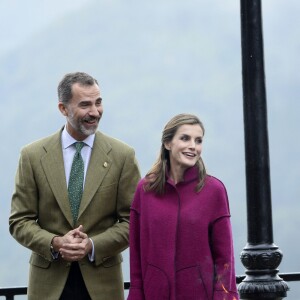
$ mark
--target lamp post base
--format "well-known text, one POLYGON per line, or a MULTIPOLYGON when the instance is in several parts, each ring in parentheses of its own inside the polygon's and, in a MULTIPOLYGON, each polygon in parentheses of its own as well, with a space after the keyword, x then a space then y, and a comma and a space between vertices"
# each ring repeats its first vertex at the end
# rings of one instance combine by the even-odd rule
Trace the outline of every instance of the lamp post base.
POLYGON ((266 299, 275 300, 280 300, 286 297, 289 289, 288 285, 282 280, 278 276, 279 280, 274 282, 266 281, 252 280, 246 277, 244 281, 238 286, 239 296, 240 294, 240 299, 247 300, 253 299, 258 300, 266 299))
POLYGON ((277 268, 281 262, 282 254, 276 245, 272 244, 271 245, 265 244, 263 245, 247 245, 241 254, 241 260, 243 264, 247 269, 245 279, 239 284, 238 288, 240 299, 247 300, 253 299, 258 300, 263 299, 280 300, 286 297, 289 289, 288 284, 279 277, 277 268))

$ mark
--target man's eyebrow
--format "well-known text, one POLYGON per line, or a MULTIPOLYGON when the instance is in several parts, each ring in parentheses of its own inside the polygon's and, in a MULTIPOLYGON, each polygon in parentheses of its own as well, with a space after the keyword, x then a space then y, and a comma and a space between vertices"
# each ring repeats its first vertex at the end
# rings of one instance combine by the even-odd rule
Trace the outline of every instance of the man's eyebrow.
POLYGON ((78 103, 81 104, 88 104, 92 102, 91 100, 82 100, 78 103))
MULTIPOLYGON (((82 100, 81 99, 80 104, 87 104, 92 102, 92 100, 82 100)), ((102 98, 100 97, 96 99, 95 102, 102 102, 102 98)))

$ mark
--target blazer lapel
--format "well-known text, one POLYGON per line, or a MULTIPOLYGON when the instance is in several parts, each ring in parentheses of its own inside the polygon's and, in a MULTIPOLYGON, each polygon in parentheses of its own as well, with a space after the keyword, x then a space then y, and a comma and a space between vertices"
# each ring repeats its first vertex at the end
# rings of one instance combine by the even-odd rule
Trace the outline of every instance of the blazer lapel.
POLYGON ((72 227, 73 225, 73 220, 69 202, 68 194, 65 175, 64 164, 62 152, 61 135, 61 130, 54 135, 50 142, 44 145, 44 148, 46 152, 45 156, 42 158, 41 163, 50 186, 55 197, 59 205, 61 210, 72 227))
POLYGON ((91 156, 86 176, 85 184, 82 198, 79 211, 78 218, 79 218, 86 208, 92 199, 98 189, 111 166, 112 162, 108 154, 112 148, 110 144, 107 141, 105 137, 101 132, 97 132, 95 138, 91 156))

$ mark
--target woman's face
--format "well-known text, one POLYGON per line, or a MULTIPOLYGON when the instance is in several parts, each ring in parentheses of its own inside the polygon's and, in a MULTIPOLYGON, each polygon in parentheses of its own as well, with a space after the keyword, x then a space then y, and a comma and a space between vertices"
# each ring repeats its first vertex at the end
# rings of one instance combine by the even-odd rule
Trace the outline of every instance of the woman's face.
POLYGON ((194 166, 198 160, 201 154, 202 149, 203 131, 199 124, 192 125, 186 124, 179 127, 172 140, 164 145, 167 150, 169 150, 170 164, 171 170, 172 172, 176 171, 183 172, 188 168, 194 166))

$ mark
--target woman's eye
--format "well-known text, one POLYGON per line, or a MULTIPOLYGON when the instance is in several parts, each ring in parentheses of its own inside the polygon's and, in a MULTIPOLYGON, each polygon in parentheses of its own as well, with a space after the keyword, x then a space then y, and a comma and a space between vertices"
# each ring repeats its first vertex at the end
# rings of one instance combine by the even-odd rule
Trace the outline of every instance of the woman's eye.
POLYGON ((184 141, 187 141, 189 138, 186 136, 182 136, 182 138, 180 138, 184 141))

